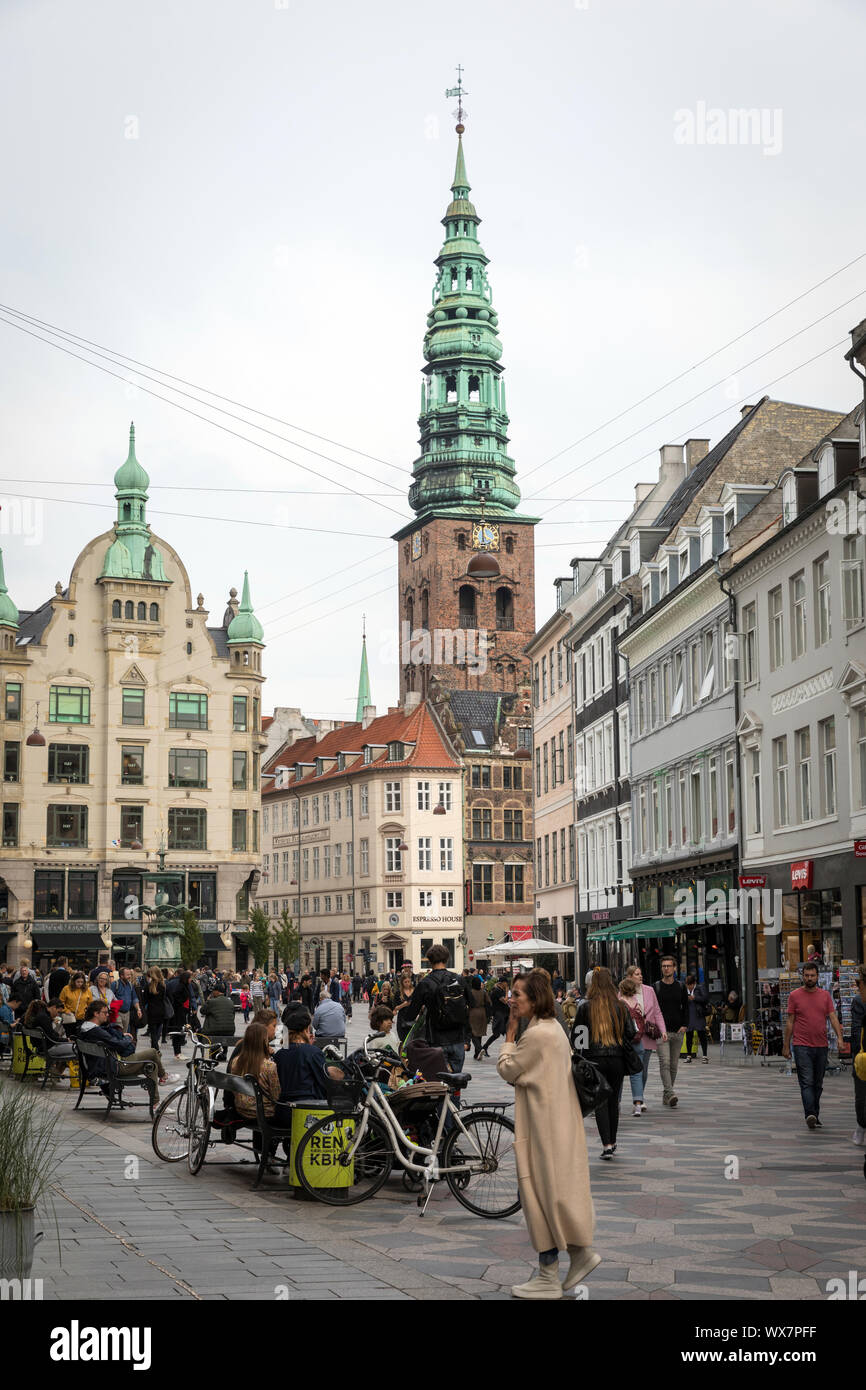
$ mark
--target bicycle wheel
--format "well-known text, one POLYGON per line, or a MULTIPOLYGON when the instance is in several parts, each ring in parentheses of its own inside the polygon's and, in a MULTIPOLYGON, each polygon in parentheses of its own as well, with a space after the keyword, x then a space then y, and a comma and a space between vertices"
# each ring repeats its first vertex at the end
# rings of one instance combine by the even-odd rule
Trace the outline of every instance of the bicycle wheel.
POLYGON ((479 1171, 445 1173, 447 1183, 452 1193, 462 1205, 475 1214, 489 1218, 509 1217, 520 1209, 520 1202, 514 1146, 514 1123, 498 1112, 478 1110, 460 1115, 460 1119, 473 1143, 455 1126, 448 1136, 442 1151, 442 1167, 446 1168, 460 1164, 477 1164, 479 1171))
POLYGON ((207 1093, 198 1092, 194 1098, 189 1129, 187 1155, 189 1172, 194 1175, 198 1173, 205 1159, 210 1140, 210 1107, 207 1093))
POLYGON ((354 1116, 323 1116, 306 1131, 295 1152, 294 1166, 304 1191, 328 1205, 345 1206, 356 1204, 374 1195, 388 1179, 393 1165, 392 1141, 381 1122, 371 1117, 361 1143, 350 1160, 349 1155, 359 1120, 354 1116))
POLYGON ((188 1148, 189 1125, 188 1120, 189 1102, 186 1086, 169 1094, 160 1104, 156 1112, 152 1128, 152 1146, 157 1156, 162 1160, 168 1162, 179 1162, 186 1156, 188 1148))

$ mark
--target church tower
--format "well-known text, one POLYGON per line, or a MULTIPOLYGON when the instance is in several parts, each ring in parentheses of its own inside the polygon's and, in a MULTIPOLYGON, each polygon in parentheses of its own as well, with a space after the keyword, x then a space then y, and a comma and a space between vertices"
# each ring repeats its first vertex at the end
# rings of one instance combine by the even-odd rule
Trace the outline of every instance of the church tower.
POLYGON ((517 692, 527 669, 524 647, 534 634, 534 517, 520 515, 514 461, 508 456, 508 429, 498 319, 487 274, 488 259, 478 240, 479 217, 471 200, 463 147, 462 88, 458 88, 458 142, 451 200, 442 219, 446 238, 437 259, 431 309, 427 314, 420 418, 420 454, 414 463, 409 499, 416 518, 394 536, 399 547, 400 693, 428 693, 434 679, 442 690, 517 692))

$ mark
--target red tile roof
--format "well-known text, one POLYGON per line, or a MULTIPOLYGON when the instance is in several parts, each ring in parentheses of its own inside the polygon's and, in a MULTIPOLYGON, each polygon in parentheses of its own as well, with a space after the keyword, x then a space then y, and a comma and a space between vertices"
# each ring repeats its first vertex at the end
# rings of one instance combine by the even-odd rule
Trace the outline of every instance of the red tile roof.
MULTIPOLYGON (((317 777, 313 768, 299 780, 290 782, 291 788, 316 785, 355 773, 365 768, 385 767, 389 769, 412 766, 434 769, 457 770, 460 766, 459 760, 442 733, 428 706, 423 702, 407 714, 402 709, 376 718, 365 728, 359 723, 346 724, 318 739, 311 737, 299 740, 277 751, 263 767, 263 772, 274 772, 278 766, 292 767, 296 764, 312 763, 318 758, 334 759, 339 752, 360 753, 366 745, 380 746, 372 763, 365 764, 362 759, 356 759, 341 771, 334 766, 317 777), (414 745, 407 757, 399 761, 387 761, 387 746, 391 741, 414 745)), ((262 795, 269 795, 279 790, 272 781, 262 789, 262 795)))

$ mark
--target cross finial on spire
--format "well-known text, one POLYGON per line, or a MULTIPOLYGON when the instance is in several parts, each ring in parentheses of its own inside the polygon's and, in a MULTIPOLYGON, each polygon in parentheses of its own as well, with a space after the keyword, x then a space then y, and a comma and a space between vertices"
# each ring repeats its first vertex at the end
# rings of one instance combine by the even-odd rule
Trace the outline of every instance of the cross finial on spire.
POLYGON ((366 641, 366 614, 362 612, 362 641, 366 641))

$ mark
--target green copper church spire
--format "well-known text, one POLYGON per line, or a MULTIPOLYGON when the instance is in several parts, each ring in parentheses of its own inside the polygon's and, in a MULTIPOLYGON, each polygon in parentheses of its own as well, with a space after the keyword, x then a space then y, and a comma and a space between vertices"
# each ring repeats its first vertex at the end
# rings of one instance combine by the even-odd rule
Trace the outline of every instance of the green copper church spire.
POLYGON ((459 85, 445 94, 458 97, 457 149, 451 200, 442 219, 446 238, 436 261, 437 273, 423 346, 425 361, 419 422, 421 452, 413 466, 413 479, 409 493, 410 504, 418 517, 463 517, 476 515, 479 493, 485 497, 486 516, 530 520, 515 515, 520 499, 513 460, 507 455, 508 427, 497 315, 487 274, 488 259, 478 240, 479 217, 471 200, 462 138, 465 131, 461 69, 459 85))
POLYGON ((114 479, 118 508, 115 526, 115 539, 106 554, 101 578, 138 578, 166 582, 166 577, 162 557, 151 541, 150 529, 146 519, 146 504, 148 499, 149 475, 136 458, 134 423, 130 423, 128 457, 115 474, 114 479))
POLYGON ((355 718, 358 723, 362 721, 365 708, 372 705, 372 701, 367 658, 366 636, 365 629, 362 636, 362 650, 355 718))
POLYGON ((2 550, 0 550, 0 625, 17 629, 19 625, 19 613, 15 604, 9 596, 5 580, 2 550))

